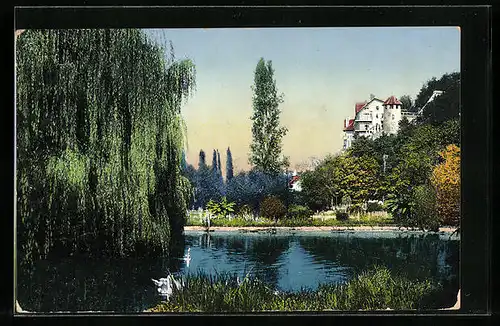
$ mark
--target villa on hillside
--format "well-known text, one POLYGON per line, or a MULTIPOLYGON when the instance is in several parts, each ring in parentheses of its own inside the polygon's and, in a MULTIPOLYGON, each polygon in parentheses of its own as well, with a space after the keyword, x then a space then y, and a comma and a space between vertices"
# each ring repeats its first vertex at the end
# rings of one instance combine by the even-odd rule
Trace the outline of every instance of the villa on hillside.
POLYGON ((391 96, 384 101, 375 97, 368 101, 355 103, 355 113, 353 119, 345 119, 343 133, 343 150, 349 149, 354 139, 355 135, 369 137, 374 140, 384 134, 397 134, 399 127, 399 123, 405 116, 411 122, 420 115, 425 107, 437 97, 443 94, 443 91, 435 90, 422 108, 417 108, 417 113, 402 110, 402 104, 395 96, 391 96))

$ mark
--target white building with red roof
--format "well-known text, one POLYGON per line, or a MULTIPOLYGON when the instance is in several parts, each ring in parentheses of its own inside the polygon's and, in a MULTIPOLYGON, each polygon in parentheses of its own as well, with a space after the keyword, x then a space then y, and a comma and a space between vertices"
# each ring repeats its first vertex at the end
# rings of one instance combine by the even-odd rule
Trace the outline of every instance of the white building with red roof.
POLYGON ((346 119, 344 122, 344 141, 343 148, 344 150, 350 147, 354 139, 355 135, 369 137, 373 139, 377 138, 383 134, 396 134, 399 128, 399 123, 404 115, 410 121, 414 119, 415 115, 408 112, 402 112, 402 104, 395 96, 391 96, 384 101, 374 97, 369 101, 355 103, 355 114, 353 119, 346 119))

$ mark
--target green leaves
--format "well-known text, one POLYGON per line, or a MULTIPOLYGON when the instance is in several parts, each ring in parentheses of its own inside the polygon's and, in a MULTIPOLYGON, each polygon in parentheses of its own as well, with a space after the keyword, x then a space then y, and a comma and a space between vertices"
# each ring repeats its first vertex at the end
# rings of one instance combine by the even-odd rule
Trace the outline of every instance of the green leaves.
POLYGON ((96 254, 123 255, 131 254, 139 244, 144 244, 157 253, 165 252, 170 235, 180 233, 185 214, 190 187, 180 172, 180 162, 185 140, 185 128, 180 111, 182 102, 195 90, 195 66, 190 60, 176 61, 172 57, 165 59, 165 53, 161 46, 149 40, 142 31, 133 29, 117 30, 27 30, 18 39, 16 53, 17 144, 18 148, 17 174, 18 178, 18 214, 22 221, 31 219, 37 223, 20 223, 20 240, 22 248, 44 248, 42 253, 31 252, 33 257, 46 255, 57 248, 68 252, 87 251, 96 254))
POLYGON ((266 62, 262 57, 257 64, 254 77, 253 96, 253 113, 251 119, 253 123, 252 128, 252 141, 250 148, 249 162, 259 171, 267 173, 278 173, 288 166, 288 159, 282 156, 282 139, 286 134, 288 130, 284 127, 279 125, 279 116, 281 112, 278 105, 283 102, 283 95, 278 95, 271 61, 266 62))
POLYGON ((237 205, 233 202, 228 202, 226 197, 223 197, 221 201, 218 203, 212 200, 211 200, 207 203, 206 207, 210 213, 218 217, 222 217, 223 218, 228 216, 229 214, 234 212, 234 206, 237 205))

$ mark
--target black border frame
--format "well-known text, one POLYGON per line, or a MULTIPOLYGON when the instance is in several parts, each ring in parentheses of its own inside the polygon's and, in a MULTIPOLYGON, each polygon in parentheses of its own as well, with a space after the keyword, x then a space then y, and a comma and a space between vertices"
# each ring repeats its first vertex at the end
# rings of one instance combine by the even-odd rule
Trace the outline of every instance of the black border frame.
MULTIPOLYGON (((460 276, 462 298, 462 308, 457 311, 421 311, 419 315, 487 315, 491 313, 490 268, 491 244, 492 164, 492 145, 491 64, 491 7, 485 6, 439 7, 404 6, 388 7, 349 7, 345 6, 331 7, 304 6, 298 7, 267 7, 56 7, 34 7, 14 8, 16 29, 38 28, 183 28, 206 27, 215 28, 238 27, 323 27, 398 26, 461 26, 461 63, 462 85, 461 94, 462 166, 462 177, 461 267, 460 276)), ((14 152, 14 131, 6 138, 5 159, 10 174, 3 183, 7 189, 4 203, 9 203, 4 217, 14 216, 13 194, 14 152)), ((61 320, 66 324, 80 318, 84 314, 70 315, 51 315, 49 323, 61 320)), ((364 317, 394 315, 401 316, 409 313, 392 311, 376 313, 355 313, 364 317)), ((37 315, 14 315, 15 321, 30 322, 46 319, 37 315)), ((10 294, 2 301, 12 317, 12 286, 1 293, 10 294)), ((3 218, 2 230, 12 237, 13 219, 3 218)), ((8 116, 2 120, 12 128, 14 120, 14 109, 7 110, 8 116)), ((172 320, 200 322, 195 316, 183 315, 182 320, 168 314, 172 320)), ((6 251, 5 257, 12 257, 14 247, 12 241, 2 248, 6 251)), ((7 74, 10 83, 14 80, 13 60, 7 74)), ((118 314, 102 320, 125 321, 118 314)), ((138 315, 122 315, 137 322, 141 320, 138 315)), ((7 278, 13 279, 13 267, 9 266, 7 278)), ((90 320, 97 321, 99 315, 91 315, 90 320)), ((161 315, 155 315, 146 319, 157 320, 161 315)), ((14 25, 10 32, 12 45, 14 25)), ((335 317, 349 313, 331 314, 335 317)), ((9 104, 14 107, 13 95, 9 104)), ((277 315, 259 313, 255 315, 277 315)), ((228 316, 224 319, 235 319, 228 316)), ((410 316, 418 315, 410 312, 410 316)))

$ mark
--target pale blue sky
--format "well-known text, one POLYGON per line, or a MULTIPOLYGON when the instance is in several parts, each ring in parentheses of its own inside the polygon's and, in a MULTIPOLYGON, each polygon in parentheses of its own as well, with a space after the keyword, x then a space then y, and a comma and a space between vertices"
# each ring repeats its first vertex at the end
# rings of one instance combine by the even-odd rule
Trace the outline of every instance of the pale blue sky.
POLYGON ((188 162, 196 165, 199 150, 204 148, 209 158, 214 147, 225 154, 221 157, 224 164, 226 147, 231 146, 236 170, 248 170, 247 156, 251 137, 251 104, 254 69, 261 56, 272 61, 279 91, 284 93, 281 121, 290 130, 283 140, 284 154, 290 157, 291 168, 313 156, 320 158, 341 149, 343 120, 353 116, 355 102, 368 99, 371 93, 382 99, 394 95, 398 97, 405 94, 415 97, 424 83, 433 76, 438 77, 445 73, 460 71, 460 30, 456 27, 427 27, 423 28, 397 27, 367 28, 275 28, 223 29, 167 29, 151 31, 155 38, 162 42, 172 40, 177 59, 190 58, 195 62, 197 73, 197 90, 182 110, 188 129, 189 148, 187 152, 188 162))

